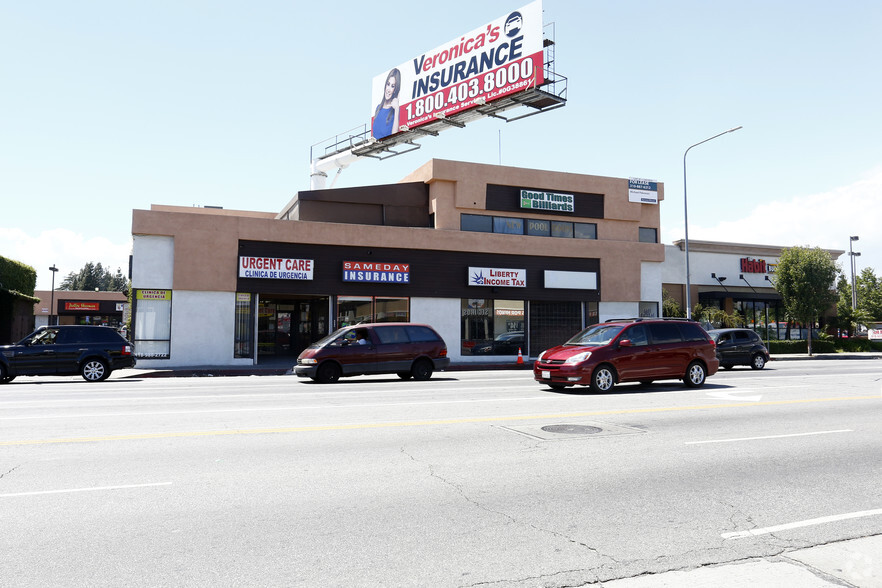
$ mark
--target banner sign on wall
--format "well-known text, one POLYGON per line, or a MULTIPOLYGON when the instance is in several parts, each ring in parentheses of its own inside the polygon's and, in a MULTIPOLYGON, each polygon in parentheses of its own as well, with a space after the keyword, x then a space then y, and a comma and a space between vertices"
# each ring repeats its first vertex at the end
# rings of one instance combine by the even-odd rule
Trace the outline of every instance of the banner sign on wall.
POLYGON ((266 257, 240 256, 238 278, 253 278, 299 280, 313 280, 314 261, 309 259, 299 259, 266 257))
POLYGON ((138 289, 136 292, 136 300, 164 300, 171 301, 171 290, 160 290, 138 289))
POLYGON ((363 262, 343 261, 343 282, 350 282, 377 283, 398 283, 405 284, 409 283, 409 264, 401 263, 363 262))
POLYGON ((542 0, 537 1, 505 15, 456 39, 420 55, 374 78, 372 83, 371 126, 373 138, 380 139, 398 132, 403 127, 412 129, 446 116, 476 107, 531 87, 537 87, 544 82, 543 61, 542 0))
POLYGON ((635 178, 629 178, 629 201, 634 202, 652 204, 658 204, 658 182, 654 180, 635 178))
POLYGON ((492 286, 515 287, 526 287, 526 269, 521 269, 469 267, 469 277, 468 284, 472 286, 492 286))
POLYGON ((574 212, 574 195, 570 194, 562 194, 540 191, 520 190, 520 207, 525 209, 538 210, 550 210, 570 213, 574 212))
POLYGON ((64 303, 64 311, 91 311, 98 312, 101 304, 97 302, 68 302, 70 301, 64 303))

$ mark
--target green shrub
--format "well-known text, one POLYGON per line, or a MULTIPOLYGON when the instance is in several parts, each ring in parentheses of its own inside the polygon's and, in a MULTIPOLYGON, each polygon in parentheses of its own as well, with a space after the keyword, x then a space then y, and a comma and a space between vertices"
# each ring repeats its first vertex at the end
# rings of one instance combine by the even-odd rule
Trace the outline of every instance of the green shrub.
MULTIPOLYGON (((866 339, 826 339, 812 341, 812 353, 861 352, 882 351, 882 341, 870 341, 866 339)), ((773 354, 807 354, 807 340, 773 340, 768 344, 769 352, 773 354)))

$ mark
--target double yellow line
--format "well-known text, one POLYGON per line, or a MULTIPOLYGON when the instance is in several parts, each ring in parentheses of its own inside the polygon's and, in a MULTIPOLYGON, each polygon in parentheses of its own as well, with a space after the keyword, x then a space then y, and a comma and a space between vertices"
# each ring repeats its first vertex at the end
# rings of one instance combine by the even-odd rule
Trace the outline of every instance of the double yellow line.
POLYGON ((0 446, 16 446, 139 440, 206 437, 241 435, 254 435, 334 431, 360 430, 465 424, 592 417, 631 414, 645 414, 686 411, 715 410, 725 408, 738 408, 865 400, 882 400, 882 396, 873 395, 791 400, 746 402, 669 407, 623 409, 577 412, 476 417, 351 424, 322 425, 267 428, 133 434, 22 440, 0 441, 0 446))

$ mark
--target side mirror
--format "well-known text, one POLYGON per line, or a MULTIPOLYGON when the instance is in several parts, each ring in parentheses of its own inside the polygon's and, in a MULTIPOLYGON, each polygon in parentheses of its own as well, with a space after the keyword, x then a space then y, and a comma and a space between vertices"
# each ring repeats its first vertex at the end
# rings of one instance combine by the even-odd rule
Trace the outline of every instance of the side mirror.
POLYGON ((630 339, 626 339, 619 342, 619 347, 630 347, 632 346, 632 342, 630 339))

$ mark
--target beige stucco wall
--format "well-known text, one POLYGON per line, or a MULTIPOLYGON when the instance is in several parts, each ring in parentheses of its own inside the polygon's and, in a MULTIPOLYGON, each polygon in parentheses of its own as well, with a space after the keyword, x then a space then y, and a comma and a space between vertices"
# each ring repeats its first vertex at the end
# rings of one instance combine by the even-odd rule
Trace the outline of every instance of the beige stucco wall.
MULTIPOLYGON (((664 262, 664 246, 659 243, 639 243, 638 227, 659 228, 659 206, 628 202, 628 183, 626 179, 437 160, 431 160, 401 181, 423 181, 430 184, 430 210, 434 213, 436 228, 416 228, 275 220, 276 213, 153 205, 150 210, 133 210, 133 235, 168 235, 174 238, 174 290, 232 292, 236 289, 239 240, 426 249, 463 252, 480 251, 508 254, 560 257, 599 258, 601 265, 601 301, 635 301, 641 300, 641 262, 664 262), (598 223, 598 240, 589 240, 509 235, 460 231, 459 214, 485 210, 487 183, 604 194, 604 219, 570 217, 575 221, 598 223)), ((516 215, 523 218, 548 218, 535 214, 524 213, 516 215)), ((659 198, 663 199, 663 186, 659 184, 659 198)), ((493 211, 498 217, 506 214, 493 211)))

